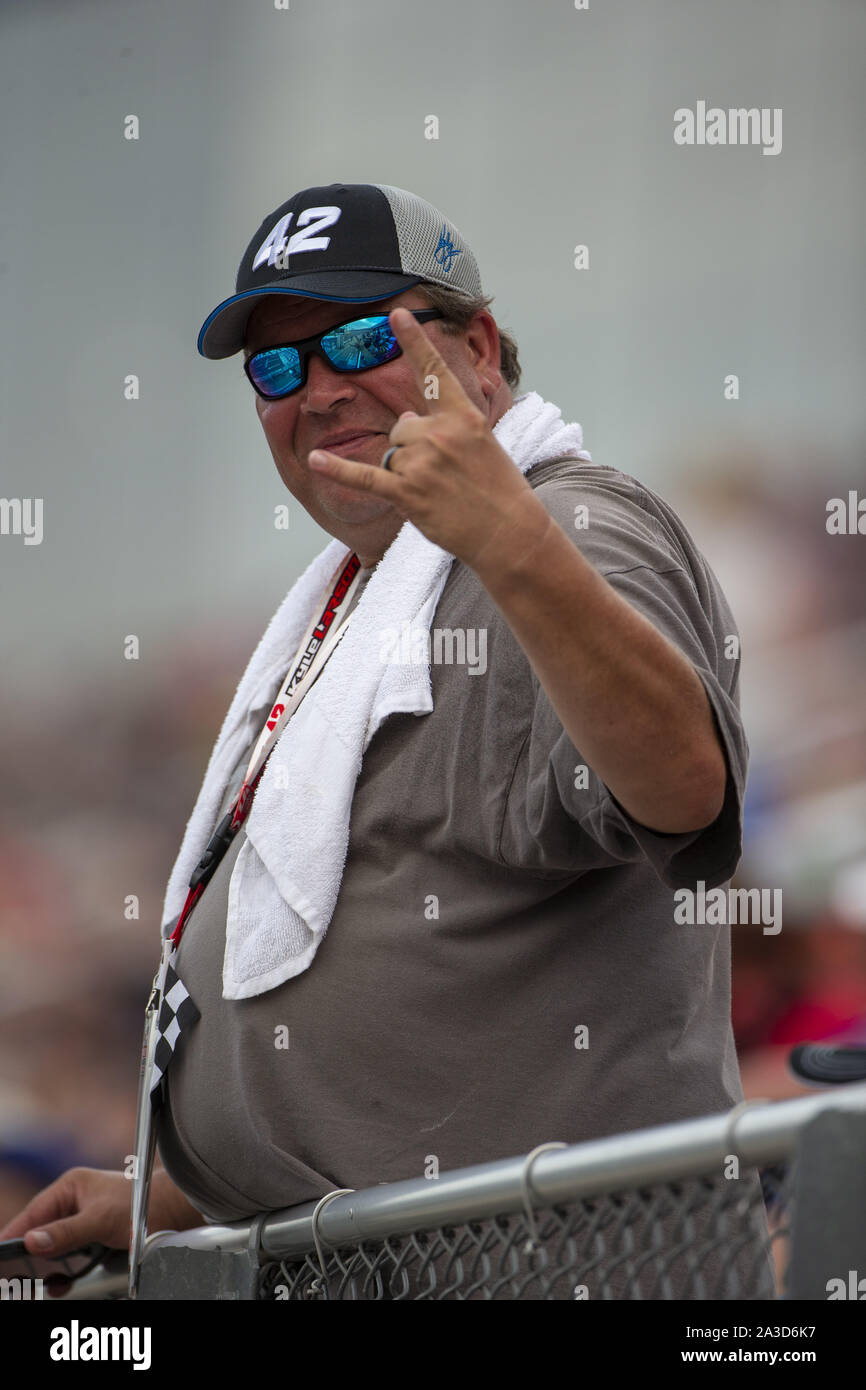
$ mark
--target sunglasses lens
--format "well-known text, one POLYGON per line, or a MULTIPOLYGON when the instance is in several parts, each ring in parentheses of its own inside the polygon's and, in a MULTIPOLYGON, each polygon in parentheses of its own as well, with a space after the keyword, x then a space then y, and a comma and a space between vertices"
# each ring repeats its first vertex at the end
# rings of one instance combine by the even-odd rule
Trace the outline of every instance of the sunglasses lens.
POLYGON ((389 325, 387 316, 383 315, 359 319, 336 328, 322 337, 322 346, 333 364, 338 370, 355 371, 377 366, 400 354, 399 345, 389 325))
POLYGON ((249 359, 249 372, 256 386, 265 396, 277 398, 289 393, 299 386, 301 378, 299 353, 293 348, 289 347, 267 349, 249 359))

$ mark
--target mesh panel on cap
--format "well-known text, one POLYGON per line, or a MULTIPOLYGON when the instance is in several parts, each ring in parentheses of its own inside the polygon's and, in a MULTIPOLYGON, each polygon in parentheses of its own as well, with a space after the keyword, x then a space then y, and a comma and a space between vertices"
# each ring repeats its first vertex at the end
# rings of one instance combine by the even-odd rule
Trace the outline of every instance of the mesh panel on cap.
POLYGON ((424 200, 402 189, 388 185, 375 185, 387 197, 394 219, 403 268, 408 273, 414 273, 441 284, 454 286, 476 296, 483 293, 477 263, 463 236, 452 222, 424 200), (453 257, 450 270, 446 270, 434 257, 444 224, 447 236, 461 251, 453 257))

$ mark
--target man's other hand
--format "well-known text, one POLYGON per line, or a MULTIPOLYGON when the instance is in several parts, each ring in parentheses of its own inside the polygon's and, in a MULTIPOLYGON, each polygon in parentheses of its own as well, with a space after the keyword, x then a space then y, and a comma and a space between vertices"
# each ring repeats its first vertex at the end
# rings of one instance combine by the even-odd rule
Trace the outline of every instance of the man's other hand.
MULTIPOLYGON (((92 1243, 99 1243, 113 1249, 129 1249, 132 1183, 122 1172, 76 1167, 67 1171, 35 1196, 28 1204, 0 1233, 0 1240, 23 1239, 31 1255, 50 1258, 63 1255, 92 1243)), ((162 1168, 153 1173, 147 1224, 151 1230, 183 1230, 205 1224, 204 1218, 188 1201, 162 1168)))

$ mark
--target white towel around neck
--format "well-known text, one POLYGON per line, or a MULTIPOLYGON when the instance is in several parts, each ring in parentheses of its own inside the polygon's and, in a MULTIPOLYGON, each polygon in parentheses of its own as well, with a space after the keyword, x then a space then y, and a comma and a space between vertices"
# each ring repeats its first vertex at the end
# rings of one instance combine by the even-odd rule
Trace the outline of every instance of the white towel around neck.
MULTIPOLYGON (((271 990, 309 968, 335 909, 347 852, 351 804, 365 749, 385 718, 396 712, 424 715, 433 710, 429 663, 383 660, 383 630, 402 632, 404 623, 428 631, 454 558, 407 521, 382 557, 362 593, 345 634, 277 742, 258 785, 229 884, 222 997, 241 1000, 271 990)), ((252 716, 280 682, 329 580, 348 548, 336 537, 318 554, 290 590, 270 622, 241 679, 213 751, 168 884, 163 913, 162 936, 170 935, 186 900, 188 881, 215 827, 225 793, 238 761, 260 731, 252 716)), ((532 391, 519 396, 493 428, 494 436, 524 474, 536 463, 564 456, 590 461, 578 423, 565 424, 559 408, 532 391)))

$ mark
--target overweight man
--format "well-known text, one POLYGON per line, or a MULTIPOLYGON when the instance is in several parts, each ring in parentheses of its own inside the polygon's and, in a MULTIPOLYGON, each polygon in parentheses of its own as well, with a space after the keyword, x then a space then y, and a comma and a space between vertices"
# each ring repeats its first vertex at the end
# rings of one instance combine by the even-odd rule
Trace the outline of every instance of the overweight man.
MULTIPOLYGON (((242 259, 234 291, 204 322, 198 348, 209 359, 240 354, 260 423, 281 479, 296 501, 331 538, 328 564, 298 580, 284 602, 295 624, 317 621, 312 580, 344 568, 346 635, 306 663, 302 704, 293 711, 285 680, 300 652, 281 647, 263 682, 240 684, 170 883, 162 934, 181 928, 176 967, 201 1016, 181 1037, 168 1068, 148 1226, 180 1229, 311 1201, 340 1186, 358 1189, 525 1153, 548 1139, 571 1143, 729 1109, 743 1098, 730 1018, 730 941, 728 925, 682 924, 674 894, 725 885, 738 865, 748 748, 739 713, 736 626, 717 579, 670 505, 632 475, 594 462, 556 406, 520 386, 516 346, 491 315, 474 256, 455 224, 424 200, 395 186, 330 184, 297 192, 261 222, 242 259), (227 833, 193 908, 179 894, 215 825, 230 820, 241 799, 249 818, 227 833), (289 772, 309 758, 307 792, 289 805, 276 777, 279 757, 289 772), (256 782, 255 751, 278 735, 256 782), (384 617, 408 617, 386 639, 384 617)), ((37 1196, 4 1232, 58 1253, 89 1240, 127 1245, 130 1185, 121 1174, 75 1168, 37 1196)))

